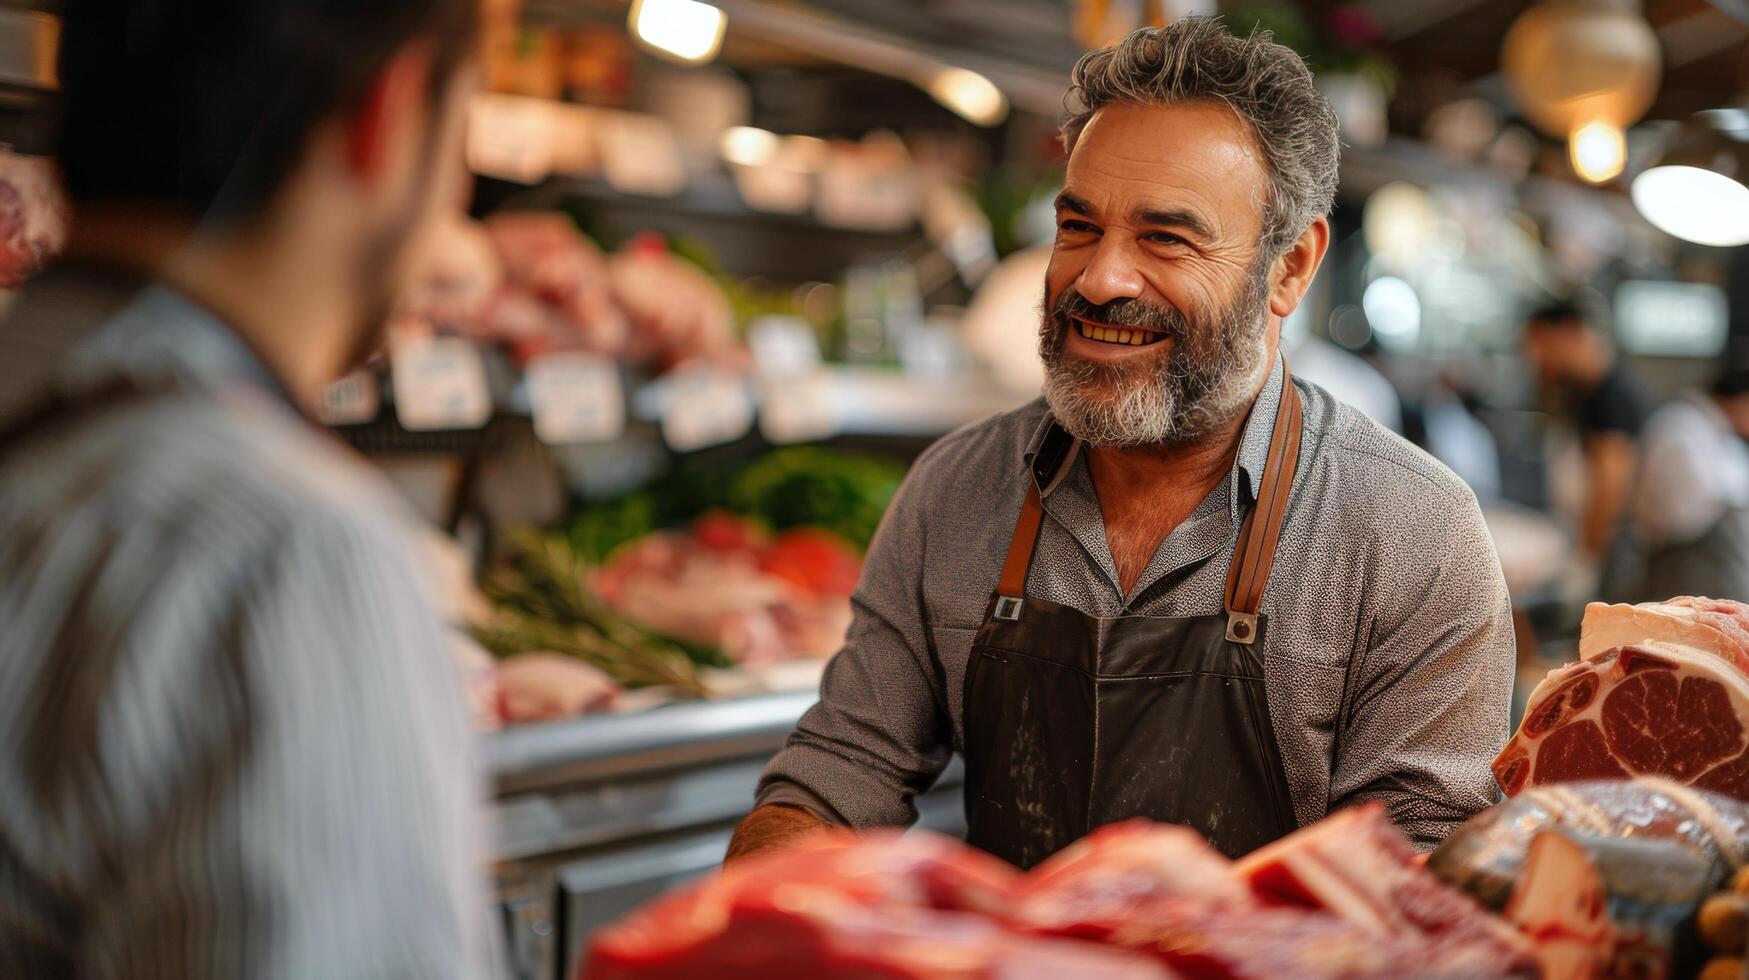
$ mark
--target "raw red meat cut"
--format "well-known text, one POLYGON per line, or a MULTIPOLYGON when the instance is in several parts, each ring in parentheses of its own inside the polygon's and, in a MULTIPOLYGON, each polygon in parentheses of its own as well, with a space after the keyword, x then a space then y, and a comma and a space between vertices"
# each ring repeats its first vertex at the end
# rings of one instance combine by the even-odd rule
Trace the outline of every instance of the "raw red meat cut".
POLYGON ((1193 898, 1204 904, 1245 908, 1257 905, 1249 889, 1233 872, 1231 861, 1211 848, 1199 834, 1185 827, 1153 824, 1142 819, 1104 826, 1046 861, 1027 876, 1015 900, 1014 918, 1033 930, 1101 941, 1130 926, 1157 901, 1174 898, 1193 898))
POLYGON ((1021 935, 1007 930, 994 920, 974 915, 907 908, 844 906, 813 899, 777 901, 770 895, 747 895, 727 910, 719 929, 693 943, 652 942, 631 950, 621 934, 628 924, 610 927, 598 936, 578 980, 814 980, 818 978, 853 978, 857 980, 1063 980, 1072 976, 1115 980, 1171 980, 1173 973, 1141 956, 1085 943, 1021 935))
POLYGON ((1701 597, 1677 597, 1662 603, 1644 603, 1637 605, 1608 605, 1594 602, 1588 606, 1583 620, 1579 651, 1581 659, 1590 659, 1617 647, 1657 641, 1696 647, 1719 656, 1743 671, 1749 672, 1749 605, 1729 600, 1717 600, 1701 597))
POLYGON ((1749 676, 1718 655, 1694 647, 1651 641, 1620 647, 1552 671, 1531 694, 1521 726, 1492 764, 1496 780, 1509 796, 1531 785, 1650 775, 1749 800, 1749 676))
POLYGON ((1186 977, 1198 980, 1378 980, 1409 976, 1455 980, 1533 976, 1537 967, 1527 942, 1508 925, 1421 869, 1411 848, 1376 805, 1342 812, 1234 865, 1186 829, 1135 822, 1103 828, 1027 875, 955 841, 931 835, 857 837, 836 831, 809 838, 789 850, 737 862, 710 881, 657 902, 596 935, 580 980, 855 978, 1186 977))
POLYGON ((1005 928, 1000 921, 1019 876, 1010 866, 949 839, 930 834, 857 836, 826 832, 774 854, 737 862, 711 881, 669 897, 598 933, 580 975, 587 980, 714 978, 758 980, 823 977, 1042 980, 1079 976, 1164 980, 1172 974, 1145 959, 1084 943, 1025 935, 1005 928))
POLYGON ((1374 937, 1414 935, 1431 950, 1437 948, 1445 963, 1460 957, 1483 972, 1476 975, 1535 975, 1535 965, 1527 943, 1513 930, 1466 895, 1447 886, 1418 865, 1415 851, 1387 819, 1383 806, 1371 803, 1343 810, 1237 861, 1235 870, 1266 904, 1322 910, 1374 937))
POLYGON ((1506 911, 1506 917, 1534 942, 1543 980, 1590 980, 1602 976, 1613 955, 1614 933, 1607 910, 1608 899, 1601 875, 1588 858, 1584 849, 1558 830, 1544 830, 1532 838, 1518 884, 1506 911))
POLYGON ((785 532, 776 539, 744 519, 716 511, 702 516, 689 531, 666 531, 651 533, 617 550, 593 577, 593 586, 612 607, 642 626, 691 641, 720 647, 736 664, 755 666, 795 659, 826 659, 840 648, 852 614, 848 597, 860 572, 861 560, 848 544, 824 531, 797 528, 785 532))

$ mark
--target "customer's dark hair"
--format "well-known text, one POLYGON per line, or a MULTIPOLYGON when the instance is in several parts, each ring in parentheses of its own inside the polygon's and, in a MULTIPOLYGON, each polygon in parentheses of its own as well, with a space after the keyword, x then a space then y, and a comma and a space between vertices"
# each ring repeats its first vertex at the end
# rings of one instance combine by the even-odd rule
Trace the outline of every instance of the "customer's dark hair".
POLYGON ((258 214, 302 159, 310 136, 321 122, 357 106, 388 59, 410 42, 429 38, 434 56, 434 88, 443 89, 476 44, 477 0, 68 0, 62 6, 63 25, 59 59, 62 99, 57 154, 68 191, 76 203, 103 200, 169 205, 213 221, 238 222, 258 214))
POLYGON ((1560 328, 1589 327, 1588 318, 1585 309, 1575 299, 1559 298, 1546 302, 1532 310, 1526 318, 1526 326, 1534 328, 1560 328))
POLYGON ((1271 175, 1264 225, 1265 246, 1279 255, 1315 220, 1330 213, 1338 181, 1339 139, 1337 118, 1327 98, 1316 90, 1310 70, 1294 51, 1274 41, 1266 30, 1242 38, 1234 35, 1215 17, 1184 17, 1163 28, 1141 28, 1114 46, 1084 54, 1073 70, 1062 133, 1065 147, 1071 151, 1089 120, 1103 106, 1114 103, 1151 105, 1213 101, 1228 106, 1254 135, 1271 175))

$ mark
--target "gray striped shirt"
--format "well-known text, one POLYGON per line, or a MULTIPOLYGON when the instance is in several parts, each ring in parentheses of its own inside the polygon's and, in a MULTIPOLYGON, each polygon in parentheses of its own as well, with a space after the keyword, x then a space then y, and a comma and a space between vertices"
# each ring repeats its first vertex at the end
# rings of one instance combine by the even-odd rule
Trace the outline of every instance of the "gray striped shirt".
POLYGON ((63 273, 30 292, 0 330, 0 362, 10 374, 9 416, 31 400, 17 389, 22 376, 76 396, 127 377, 153 394, 8 445, 0 464, 0 977, 197 978, 475 977, 488 973, 482 851, 472 747, 443 628, 418 574, 403 510, 365 464, 297 416, 237 338, 200 308, 161 287, 129 292, 97 278, 63 273))
MULTIPOLYGON (((1348 803, 1375 798, 1423 846, 1435 843, 1465 818, 1499 798, 1488 765, 1505 741, 1515 656, 1510 604, 1501 569, 1474 495, 1449 469, 1314 385, 1297 381, 1304 399, 1304 440, 1272 574, 1260 609, 1269 622, 1262 644, 1271 717, 1298 819, 1304 824, 1348 803)), ((820 699, 767 770, 759 801, 800 805, 853 825, 904 824, 914 819, 913 796, 929 786, 964 742, 962 695, 970 649, 996 582, 1049 412, 1041 401, 949 435, 920 457, 871 544, 846 645, 826 670, 820 699)), ((1047 514, 1028 581, 1028 592, 1100 617, 1218 614, 1240 519, 1263 467, 1284 375, 1278 362, 1246 425, 1232 472, 1163 542, 1128 596, 1119 589, 1098 499, 1083 459, 1042 497, 1047 514)))

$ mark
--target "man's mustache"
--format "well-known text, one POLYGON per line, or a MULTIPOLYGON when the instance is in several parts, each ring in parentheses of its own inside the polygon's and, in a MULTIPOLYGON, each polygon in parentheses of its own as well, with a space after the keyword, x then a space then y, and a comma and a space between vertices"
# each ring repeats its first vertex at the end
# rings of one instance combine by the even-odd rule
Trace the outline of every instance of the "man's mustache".
POLYGON ((1186 331, 1187 321, 1183 315, 1171 307, 1159 306, 1132 298, 1121 298, 1102 304, 1094 304, 1088 301, 1071 286, 1065 288, 1056 303, 1052 313, 1060 328, 1072 317, 1106 325, 1147 329, 1165 334, 1169 339, 1181 339, 1186 331))

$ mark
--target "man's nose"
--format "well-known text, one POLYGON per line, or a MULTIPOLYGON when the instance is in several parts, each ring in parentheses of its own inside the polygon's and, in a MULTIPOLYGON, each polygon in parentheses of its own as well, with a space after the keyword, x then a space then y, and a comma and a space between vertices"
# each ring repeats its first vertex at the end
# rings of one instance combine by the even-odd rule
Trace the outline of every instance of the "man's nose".
POLYGON ((1089 303, 1100 305, 1119 299, 1131 299, 1141 297, 1144 287, 1133 247, 1114 235, 1108 235, 1101 240, 1093 257, 1076 282, 1076 289, 1089 303))

